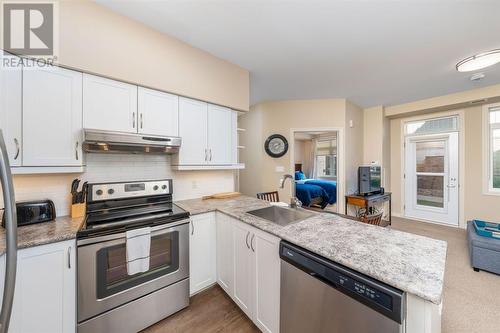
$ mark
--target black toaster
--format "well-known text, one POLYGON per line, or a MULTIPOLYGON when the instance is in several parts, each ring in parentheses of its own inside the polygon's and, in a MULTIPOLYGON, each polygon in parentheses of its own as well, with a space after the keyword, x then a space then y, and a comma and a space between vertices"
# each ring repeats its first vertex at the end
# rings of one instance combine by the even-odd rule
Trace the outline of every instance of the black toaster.
MULTIPOLYGON (((54 203, 50 200, 43 200, 39 201, 20 202, 16 203, 17 219, 17 225, 21 226, 51 221, 55 220, 56 216, 55 207, 54 203)), ((5 227, 5 212, 2 218, 2 226, 5 227)))

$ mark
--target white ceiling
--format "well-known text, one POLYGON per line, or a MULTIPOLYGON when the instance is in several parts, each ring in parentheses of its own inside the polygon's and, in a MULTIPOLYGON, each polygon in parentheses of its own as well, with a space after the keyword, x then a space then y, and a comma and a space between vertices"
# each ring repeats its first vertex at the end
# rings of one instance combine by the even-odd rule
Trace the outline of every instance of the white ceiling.
POLYGON ((133 0, 95 0, 99 3, 154 28, 247 69, 251 72, 251 104, 272 100, 319 98, 347 98, 360 106, 391 105, 500 83, 500 64, 485 70, 486 78, 479 82, 470 82, 468 73, 457 73, 454 67, 457 62, 476 53, 500 47, 500 0, 349 0, 165 0, 161 1, 133 0))

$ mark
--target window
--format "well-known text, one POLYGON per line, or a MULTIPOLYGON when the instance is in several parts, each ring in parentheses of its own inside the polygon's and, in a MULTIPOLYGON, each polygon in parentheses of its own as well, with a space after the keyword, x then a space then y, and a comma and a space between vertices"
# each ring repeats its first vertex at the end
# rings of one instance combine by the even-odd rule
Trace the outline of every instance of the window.
POLYGON ((336 138, 321 138, 317 140, 316 149, 316 178, 336 178, 337 174, 337 143, 336 138))
POLYGON ((483 149, 486 151, 484 155, 487 157, 487 161, 483 161, 486 167, 484 174, 486 177, 485 186, 486 192, 497 194, 500 194, 500 107, 499 103, 494 105, 488 105, 483 108, 483 122, 484 126, 483 131, 484 138, 483 143, 483 149))
POLYGON ((407 122, 405 125, 405 135, 420 135, 433 134, 447 132, 451 132, 458 131, 458 116, 448 117, 438 118, 416 121, 407 122))

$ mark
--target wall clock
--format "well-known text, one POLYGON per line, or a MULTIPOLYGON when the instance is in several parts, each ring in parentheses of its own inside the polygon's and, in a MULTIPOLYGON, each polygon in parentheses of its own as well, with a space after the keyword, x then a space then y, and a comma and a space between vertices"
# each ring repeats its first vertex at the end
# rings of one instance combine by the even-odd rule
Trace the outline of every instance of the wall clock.
POLYGON ((268 155, 274 158, 278 158, 281 157, 287 153, 288 149, 288 143, 285 137, 279 134, 274 134, 270 136, 269 136, 265 142, 265 150, 268 155))

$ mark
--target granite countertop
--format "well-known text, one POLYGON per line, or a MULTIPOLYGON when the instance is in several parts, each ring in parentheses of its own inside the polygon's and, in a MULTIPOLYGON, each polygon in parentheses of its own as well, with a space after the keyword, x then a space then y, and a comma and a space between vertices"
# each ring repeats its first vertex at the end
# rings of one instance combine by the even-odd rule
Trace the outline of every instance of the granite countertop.
POLYGON ((179 201, 175 203, 193 215, 217 210, 301 247, 402 290, 437 304, 441 302, 443 288, 447 243, 443 241, 386 228, 366 224, 343 218, 335 214, 323 213, 315 213, 314 216, 297 223, 286 226, 281 226, 249 214, 245 212, 255 209, 267 207, 269 203, 247 196, 241 196, 236 198, 203 200, 199 199, 179 201))
MULTIPOLYGON (((83 218, 79 218, 73 219, 67 215, 62 217, 57 217, 55 221, 47 222, 26 226, 18 227, 18 248, 25 248, 72 239, 76 238, 76 233, 81 227, 83 222, 83 218)), ((6 242, 5 229, 0 226, 0 255, 5 253, 6 249, 6 242)))

